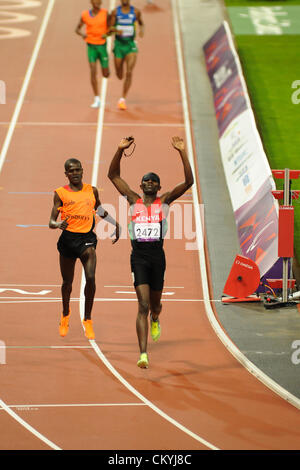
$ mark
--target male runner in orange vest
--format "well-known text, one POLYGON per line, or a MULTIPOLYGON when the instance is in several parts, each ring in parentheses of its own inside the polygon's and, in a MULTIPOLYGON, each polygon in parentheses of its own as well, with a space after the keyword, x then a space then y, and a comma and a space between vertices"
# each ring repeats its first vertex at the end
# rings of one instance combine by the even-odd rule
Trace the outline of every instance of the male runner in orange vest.
POLYGON ((101 8, 102 0, 91 0, 92 9, 83 11, 79 22, 76 28, 75 32, 83 38, 87 44, 87 49, 88 59, 90 66, 92 88, 94 92, 94 101, 91 106, 93 108, 98 108, 100 105, 100 100, 97 76, 97 68, 96 66, 98 58, 101 65, 103 77, 108 78, 109 76, 109 61, 107 47, 106 37, 108 30, 108 13, 106 9, 101 8), (84 25, 86 26, 86 32, 82 34, 81 30, 84 25))
POLYGON ((80 160, 72 158, 65 161, 65 174, 69 180, 69 184, 56 189, 54 195, 54 201, 49 223, 49 227, 53 229, 59 228, 62 232, 57 244, 60 255, 60 267, 63 280, 61 289, 62 295, 63 310, 59 327, 60 336, 66 336, 69 326, 70 310, 69 306, 76 260, 79 258, 84 268, 86 283, 84 292, 85 296, 85 307, 83 325, 85 330, 85 334, 88 339, 94 339, 95 335, 93 329, 91 315, 96 286, 95 280, 97 235, 93 231, 95 224, 95 214, 97 209, 97 215, 116 226, 114 243, 119 239, 120 231, 119 224, 102 208, 97 188, 82 182, 83 170, 80 160), (60 213, 61 221, 57 220, 60 213))
POLYGON ((166 214, 169 205, 183 194, 192 186, 194 181, 191 167, 186 152, 183 140, 178 137, 172 137, 172 146, 179 152, 183 165, 185 180, 170 191, 158 197, 157 193, 161 189, 159 176, 154 173, 148 173, 143 176, 140 187, 142 196, 133 191, 120 176, 120 163, 124 150, 130 147, 134 141, 133 137, 121 139, 109 169, 108 176, 119 192, 126 197, 132 211, 130 230, 132 248, 131 259, 131 267, 138 303, 138 312, 136 322, 136 327, 140 351, 140 357, 136 365, 142 368, 148 368, 147 342, 148 334, 148 315, 150 310, 151 337, 155 341, 159 339, 161 332, 159 317, 162 308, 161 301, 166 263, 163 247, 164 236, 166 231, 166 214))

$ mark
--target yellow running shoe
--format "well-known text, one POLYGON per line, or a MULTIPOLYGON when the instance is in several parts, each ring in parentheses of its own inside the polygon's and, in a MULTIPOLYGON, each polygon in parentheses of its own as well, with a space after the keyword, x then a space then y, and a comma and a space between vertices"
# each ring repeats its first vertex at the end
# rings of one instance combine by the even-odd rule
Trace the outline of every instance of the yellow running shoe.
POLYGON ((120 98, 120 100, 118 102, 118 108, 121 110, 126 110, 127 108, 126 103, 124 98, 120 98))
POLYGON ((151 314, 150 316, 151 334, 153 341, 157 341, 160 338, 161 334, 161 329, 159 320, 155 321, 153 320, 151 314))
POLYGON ((93 329, 92 320, 85 320, 84 319, 83 324, 85 331, 85 336, 90 340, 96 339, 95 338, 95 334, 93 329))
POLYGON ((61 315, 61 319, 59 325, 59 334, 63 337, 65 337, 67 334, 69 329, 69 325, 70 311, 69 314, 65 316, 62 313, 61 315))
POLYGON ((148 364, 149 365, 147 353, 141 353, 140 357, 137 363, 137 366, 141 368, 148 368, 148 364))

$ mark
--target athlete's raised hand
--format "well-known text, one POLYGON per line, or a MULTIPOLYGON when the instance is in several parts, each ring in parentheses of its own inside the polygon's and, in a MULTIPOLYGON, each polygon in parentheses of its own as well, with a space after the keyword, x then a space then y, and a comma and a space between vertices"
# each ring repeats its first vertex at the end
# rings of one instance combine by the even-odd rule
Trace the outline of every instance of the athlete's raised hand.
POLYGON ((177 136, 173 136, 175 137, 172 137, 172 143, 173 147, 179 151, 181 151, 185 150, 185 145, 183 139, 177 136))
POLYGON ((118 149, 125 149, 130 147, 134 142, 134 137, 130 136, 131 137, 126 137, 122 139, 121 140, 118 147, 120 148, 118 149))

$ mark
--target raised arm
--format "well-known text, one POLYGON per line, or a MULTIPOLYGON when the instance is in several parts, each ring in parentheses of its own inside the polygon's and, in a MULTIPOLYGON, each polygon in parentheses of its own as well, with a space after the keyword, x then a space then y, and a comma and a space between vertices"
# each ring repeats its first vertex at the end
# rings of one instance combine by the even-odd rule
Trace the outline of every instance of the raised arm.
POLYGON ((132 190, 126 182, 121 178, 120 173, 120 162, 123 155, 125 149, 129 148, 134 142, 134 137, 127 137, 129 138, 124 138, 120 141, 119 145, 110 165, 108 173, 108 177, 112 182, 117 189, 123 196, 127 197, 128 202, 130 205, 135 203, 140 196, 132 190))
POLYGON ((184 141, 179 137, 172 137, 172 143, 173 147, 179 152, 182 162, 184 171, 185 181, 177 185, 173 190, 162 195, 161 198, 162 203, 170 204, 177 199, 182 195, 193 185, 194 181, 192 170, 186 153, 184 141))

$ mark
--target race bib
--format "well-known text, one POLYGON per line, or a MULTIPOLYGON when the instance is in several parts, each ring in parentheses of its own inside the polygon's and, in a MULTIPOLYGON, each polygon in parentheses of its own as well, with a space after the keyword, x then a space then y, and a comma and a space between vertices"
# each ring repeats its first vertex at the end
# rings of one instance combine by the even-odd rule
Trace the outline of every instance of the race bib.
POLYGON ((119 25, 118 24, 117 29, 122 37, 129 37, 134 36, 134 26, 132 25, 119 25))
POLYGON ((140 242, 150 242, 159 241, 160 239, 161 231, 161 227, 159 223, 137 223, 134 227, 134 231, 135 239, 140 242))

